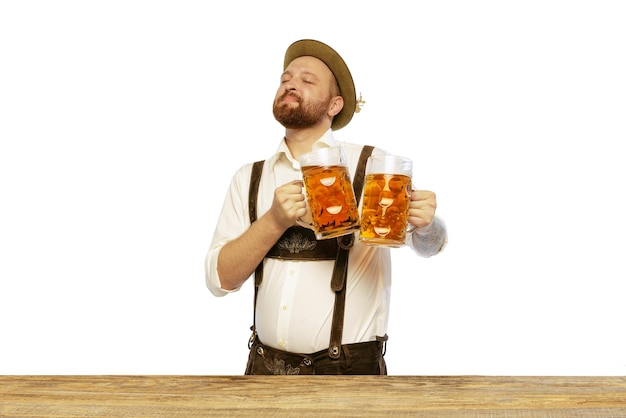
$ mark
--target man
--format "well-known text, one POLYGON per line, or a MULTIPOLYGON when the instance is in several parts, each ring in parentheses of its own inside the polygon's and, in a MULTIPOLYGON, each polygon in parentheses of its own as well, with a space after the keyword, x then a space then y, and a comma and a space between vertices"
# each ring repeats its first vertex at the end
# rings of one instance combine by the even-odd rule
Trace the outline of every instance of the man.
MULTIPOLYGON (((390 249, 366 246, 354 239, 316 241, 310 230, 297 226, 296 221, 307 213, 298 158, 303 154, 322 147, 341 145, 345 150, 352 179, 366 156, 361 154, 366 147, 334 140, 333 133, 349 123, 358 106, 352 76, 343 59, 329 46, 314 40, 299 40, 286 50, 283 72, 273 106, 274 117, 285 127, 285 135, 274 155, 259 165, 248 164, 239 169, 232 179, 205 262, 207 286, 215 296, 222 296, 239 289, 250 276, 255 275, 254 325, 246 374, 387 374, 384 358, 391 278, 390 249), (303 237, 316 243, 294 252, 285 251, 280 241, 303 237)), ((418 229, 407 235, 407 245, 424 257, 439 253, 447 239, 445 224, 435 216, 436 198, 434 192, 413 190, 408 221, 418 229)), ((384 153, 381 149, 373 148, 373 154, 384 153)))

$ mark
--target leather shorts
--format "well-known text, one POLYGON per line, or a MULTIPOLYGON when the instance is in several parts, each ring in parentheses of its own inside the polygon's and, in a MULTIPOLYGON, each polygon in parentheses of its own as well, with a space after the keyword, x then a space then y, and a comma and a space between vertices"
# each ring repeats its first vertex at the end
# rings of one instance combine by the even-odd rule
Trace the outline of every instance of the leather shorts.
POLYGON ((386 365, 384 355, 386 337, 382 337, 374 341, 342 345, 340 357, 336 359, 330 358, 328 349, 310 354, 291 353, 266 346, 257 339, 251 346, 245 375, 387 375, 386 365))

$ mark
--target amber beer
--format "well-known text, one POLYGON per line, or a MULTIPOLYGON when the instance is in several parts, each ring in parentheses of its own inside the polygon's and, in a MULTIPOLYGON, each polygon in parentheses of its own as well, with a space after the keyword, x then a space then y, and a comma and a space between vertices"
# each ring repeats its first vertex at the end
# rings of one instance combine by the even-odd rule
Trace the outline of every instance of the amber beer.
POLYGON ((405 243, 407 230, 411 188, 412 164, 411 160, 402 157, 387 155, 371 156, 367 165, 361 213, 360 241, 366 244, 390 247, 402 247, 405 243))
POLYGON ((359 216, 355 196, 346 162, 345 154, 340 147, 328 147, 303 155, 300 160, 305 192, 312 219, 311 223, 318 239, 326 239, 351 233, 359 230, 359 216))

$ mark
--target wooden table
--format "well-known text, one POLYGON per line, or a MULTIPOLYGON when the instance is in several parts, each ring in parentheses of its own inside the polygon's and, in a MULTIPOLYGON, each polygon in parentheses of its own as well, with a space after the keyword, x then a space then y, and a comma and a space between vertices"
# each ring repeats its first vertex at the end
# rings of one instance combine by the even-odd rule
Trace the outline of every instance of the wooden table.
POLYGON ((321 416, 361 417, 365 416, 472 417, 626 417, 626 377, 510 377, 462 376, 265 376, 0 376, 0 417, 159 417, 292 416, 296 417, 321 416))

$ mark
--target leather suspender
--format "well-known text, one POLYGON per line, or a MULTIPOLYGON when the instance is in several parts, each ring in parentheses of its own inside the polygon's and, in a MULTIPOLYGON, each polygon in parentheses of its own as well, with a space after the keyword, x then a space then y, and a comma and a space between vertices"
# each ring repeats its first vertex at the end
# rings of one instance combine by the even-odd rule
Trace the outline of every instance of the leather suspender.
MULTIPOLYGON (((258 190, 264 162, 263 160, 254 163, 252 168, 249 192, 249 216, 251 224, 255 222, 257 218, 257 202, 258 190)), ((255 288, 253 310, 253 316, 252 335, 249 342, 249 349, 252 345, 256 337, 256 309, 258 289, 262 281, 264 261, 263 259, 256 268, 255 271, 255 288)))
MULTIPOLYGON (((341 356, 341 345, 343 330, 349 252, 354 243, 354 234, 337 237, 338 249, 331 281, 331 288, 335 293, 335 301, 329 347, 329 357, 336 359, 341 356)), ((264 161, 258 161, 253 164, 249 193, 249 215, 251 224, 257 220, 257 195, 264 161)), ((364 182, 366 162, 375 147, 369 146, 363 146, 353 181, 353 186, 358 206, 364 182)), ((249 342, 249 348, 253 344, 256 337, 256 309, 258 290, 263 278, 263 260, 255 270, 255 293, 254 298, 252 335, 249 342)))
MULTIPOLYGON (((341 352, 341 345, 343 332, 347 278, 349 249, 353 246, 355 238, 353 234, 337 237, 339 247, 331 281, 331 288, 335 293, 335 302, 329 347, 329 356, 334 359, 340 358, 341 352)), ((364 146, 362 150, 356 170, 353 182, 353 186, 358 207, 364 181, 364 176, 367 159, 371 154, 373 147, 369 146, 364 146)))

